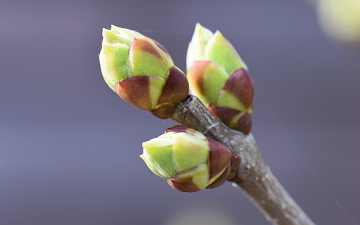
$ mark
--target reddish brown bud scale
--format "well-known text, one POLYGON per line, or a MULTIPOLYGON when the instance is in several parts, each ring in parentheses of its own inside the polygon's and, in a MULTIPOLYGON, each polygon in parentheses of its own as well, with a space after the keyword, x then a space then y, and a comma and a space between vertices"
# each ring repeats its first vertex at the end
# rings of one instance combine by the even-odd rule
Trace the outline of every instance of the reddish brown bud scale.
POLYGON ((150 97, 149 81, 150 77, 150 76, 146 75, 148 76, 140 76, 128 78, 116 83, 115 88, 116 93, 124 100, 129 103, 136 106, 144 110, 151 110, 152 108, 150 97))
POLYGON ((172 66, 169 70, 165 83, 157 103, 158 108, 151 111, 154 115, 161 119, 165 119, 169 118, 172 114, 175 108, 176 104, 169 104, 169 102, 179 102, 183 100, 185 95, 186 97, 189 91, 188 82, 186 78, 182 72, 176 66, 172 66))
POLYGON ((252 122, 250 114, 246 113, 242 115, 235 123, 230 125, 230 127, 237 130, 241 130, 243 133, 248 134, 250 131, 252 126, 252 122))
POLYGON ((159 58, 163 58, 162 57, 157 49, 153 48, 155 47, 149 43, 146 39, 142 38, 134 38, 134 39, 130 46, 129 51, 141 51, 149 53, 159 58))
POLYGON ((227 179, 228 180, 230 181, 237 177, 237 170, 240 164, 241 160, 240 156, 236 155, 232 155, 230 167, 230 169, 227 179))
POLYGON ((220 106, 213 104, 211 104, 207 107, 210 112, 217 117, 226 124, 230 124, 233 120, 241 111, 234 109, 226 107, 220 106))
POLYGON ((252 124, 251 115, 247 113, 244 113, 238 110, 226 107, 224 107, 216 105, 210 105, 207 107, 211 113, 217 117, 231 128, 237 130, 239 130, 246 134, 250 132, 252 124), (240 119, 239 117, 236 121, 235 119, 241 114, 240 119))
POLYGON ((222 90, 228 91, 229 92, 233 95, 247 108, 251 107, 252 102, 254 94, 253 83, 251 77, 249 76, 247 71, 243 68, 234 71, 229 77, 225 83, 222 90))
POLYGON ((228 166, 224 172, 212 183, 206 188, 212 189, 220 186, 228 180, 229 173, 231 168, 228 166))
POLYGON ((190 77, 188 74, 188 79, 191 79, 190 83, 191 82, 197 84, 197 91, 202 94, 204 94, 204 90, 203 79, 204 70, 206 69, 207 65, 212 64, 212 62, 203 60, 199 60, 194 62, 191 68, 191 71, 190 70, 187 72, 191 72, 191 75, 190 77))
POLYGON ((183 132, 195 137, 199 137, 199 132, 198 132, 183 125, 175 125, 171 127, 166 129, 165 133, 172 132, 177 132, 175 133, 183 132))
POLYGON ((206 138, 210 148, 209 161, 207 162, 212 164, 210 165, 209 163, 209 169, 210 167, 209 174, 209 179, 211 179, 216 175, 220 173, 223 169, 229 165, 231 158, 232 154, 230 150, 227 147, 222 144, 207 137, 208 138, 206 138))
POLYGON ((179 177, 177 176, 172 179, 168 180, 168 184, 173 188, 183 192, 196 192, 202 190, 193 182, 192 178, 191 178, 184 180, 179 179, 179 177))
POLYGON ((170 59, 171 57, 169 53, 165 47, 155 40, 151 38, 150 39, 165 53, 170 59))
POLYGON ((165 105, 157 109, 151 110, 151 113, 157 117, 161 119, 166 119, 170 117, 174 111, 174 110, 176 106, 176 104, 167 104, 169 105, 165 105))
POLYGON ((184 75, 177 67, 173 66, 173 67, 169 69, 168 75, 165 82, 163 89, 158 101, 157 105, 160 106, 169 102, 179 102, 183 100, 185 95, 187 97, 189 89, 187 79, 184 75))
POLYGON ((188 131, 189 130, 186 126, 180 125, 175 125, 171 127, 166 129, 165 133, 170 132, 184 132, 190 134, 188 131))

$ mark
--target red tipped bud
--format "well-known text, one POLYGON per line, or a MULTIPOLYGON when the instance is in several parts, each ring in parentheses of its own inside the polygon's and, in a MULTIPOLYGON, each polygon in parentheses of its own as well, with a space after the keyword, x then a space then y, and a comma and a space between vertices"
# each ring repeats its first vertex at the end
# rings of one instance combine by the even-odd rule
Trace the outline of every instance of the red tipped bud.
POLYGON ((247 67, 231 44, 227 41, 219 31, 214 34, 210 31, 197 23, 192 40, 189 45, 187 57, 187 64, 188 70, 187 75, 189 82, 191 93, 198 97, 207 108, 225 124, 234 129, 241 131, 246 134, 250 132, 251 124, 252 103, 254 92, 252 80, 248 72, 247 67))
POLYGON ((205 188, 213 188, 219 186, 228 179, 230 172, 240 163, 239 159, 235 164, 232 160, 233 158, 231 151, 224 145, 211 139, 192 129, 182 126, 175 126, 166 130, 166 133, 143 144, 144 153, 140 156, 144 161, 152 172, 161 177, 166 179, 169 185, 175 189, 186 192, 193 192, 201 190, 205 188))
POLYGON ((109 30, 103 29, 103 36, 102 49, 99 56, 102 74, 107 84, 123 99, 127 102, 144 110, 151 111, 157 116, 161 118, 167 118, 171 115, 176 104, 180 102, 187 97, 189 88, 187 79, 183 72, 175 66, 167 50, 159 43, 134 31, 114 26, 109 30))

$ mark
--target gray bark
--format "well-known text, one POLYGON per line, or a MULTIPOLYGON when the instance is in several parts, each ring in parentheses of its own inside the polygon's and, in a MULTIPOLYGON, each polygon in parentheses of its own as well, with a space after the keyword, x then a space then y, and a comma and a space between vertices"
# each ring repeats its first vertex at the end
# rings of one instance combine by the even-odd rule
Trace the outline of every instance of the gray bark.
POLYGON ((252 201, 272 224, 283 225, 309 225, 314 224, 287 192, 272 173, 262 158, 259 151, 252 133, 247 135, 229 128, 221 122, 208 111, 195 96, 190 96, 182 102, 178 104, 172 116, 172 119, 184 125, 194 129, 222 143, 231 149, 233 153, 241 157, 241 163, 237 170, 237 175, 233 181, 233 186, 242 190, 252 201))

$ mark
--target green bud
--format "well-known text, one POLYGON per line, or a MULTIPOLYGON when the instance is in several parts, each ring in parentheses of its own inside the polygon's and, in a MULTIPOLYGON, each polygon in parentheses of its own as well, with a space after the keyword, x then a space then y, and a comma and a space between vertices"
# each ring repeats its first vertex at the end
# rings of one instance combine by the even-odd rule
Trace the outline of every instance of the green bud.
POLYGON ((155 115, 161 118, 168 118, 177 104, 187 97, 188 93, 188 82, 184 73, 178 68, 174 64, 167 50, 159 43, 137 32, 128 29, 111 26, 111 30, 103 29, 103 34, 102 48, 99 56, 101 71, 105 81, 111 89, 115 91, 119 96, 127 102, 144 110, 150 111, 155 115))
MULTIPOLYGON (((211 139, 194 130, 180 125, 168 128, 165 134, 143 143, 143 154, 140 156, 152 172, 161 177, 167 180, 168 184, 175 189, 185 192, 193 192, 201 190, 205 188, 213 188, 218 186, 226 181, 230 172, 235 168, 231 151, 226 146, 211 139)), ((235 164, 237 167, 240 162, 238 156, 235 164)))
POLYGON ((251 126, 252 101, 254 93, 253 84, 246 65, 242 60, 232 45, 224 37, 218 30, 214 34, 209 30, 197 23, 193 37, 189 45, 187 56, 187 75, 191 93, 199 98, 202 103, 216 116, 227 125, 232 128, 241 131, 246 134, 250 132, 251 126))

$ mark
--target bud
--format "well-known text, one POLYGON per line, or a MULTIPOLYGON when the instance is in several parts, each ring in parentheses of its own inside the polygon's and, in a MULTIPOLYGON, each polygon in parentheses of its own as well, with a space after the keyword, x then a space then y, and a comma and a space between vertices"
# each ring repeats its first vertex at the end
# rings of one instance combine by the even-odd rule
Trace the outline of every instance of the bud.
POLYGON ((119 96, 127 102, 144 110, 150 111, 155 115, 161 118, 168 118, 171 114, 177 104, 187 97, 188 93, 188 82, 184 73, 174 65, 172 59, 166 49, 156 41, 149 38, 133 30, 111 26, 111 30, 103 29, 103 34, 102 48, 99 56, 101 71, 105 81, 111 89, 115 91, 119 96))
POLYGON ((213 140, 194 130, 181 125, 178 125, 167 129, 165 134, 143 143, 143 154, 140 156, 152 172, 161 177, 167 180, 168 184, 175 189, 185 192, 193 192, 201 190, 205 188, 213 188, 219 186, 227 180, 228 176, 233 169, 240 163, 238 156, 236 166, 232 161, 232 153, 227 147, 220 143, 213 140))
POLYGON ((355 49, 359 50, 360 44, 360 0, 318 0, 316 5, 317 15, 320 25, 326 34, 343 44, 347 44, 355 49))
POLYGON ((187 75, 191 93, 199 98, 202 103, 216 116, 223 122, 231 128, 241 131, 246 134, 250 132, 251 126, 252 101, 254 93, 253 84, 246 65, 242 60, 232 45, 224 37, 218 30, 214 34, 209 30, 197 23, 194 34, 188 48, 187 57, 187 75))

